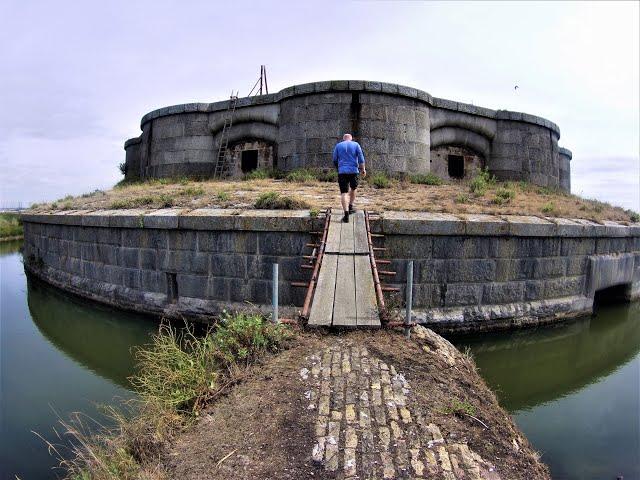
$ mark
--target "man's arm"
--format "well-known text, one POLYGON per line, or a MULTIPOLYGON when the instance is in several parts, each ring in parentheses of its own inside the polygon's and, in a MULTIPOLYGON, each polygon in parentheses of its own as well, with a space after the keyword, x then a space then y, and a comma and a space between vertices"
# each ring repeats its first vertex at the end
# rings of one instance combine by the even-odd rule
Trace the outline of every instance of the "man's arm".
POLYGON ((338 158, 337 149, 337 145, 336 145, 333 150, 333 163, 336 169, 338 168, 338 158))
POLYGON ((366 176, 366 168, 364 155, 362 150, 359 144, 358 143, 357 148, 358 166, 364 176, 366 176))

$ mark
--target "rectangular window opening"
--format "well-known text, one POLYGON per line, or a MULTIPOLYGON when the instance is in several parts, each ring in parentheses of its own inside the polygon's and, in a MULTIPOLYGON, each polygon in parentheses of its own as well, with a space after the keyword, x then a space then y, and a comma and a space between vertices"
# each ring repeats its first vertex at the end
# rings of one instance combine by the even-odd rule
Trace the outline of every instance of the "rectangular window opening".
POLYGON ((246 173, 257 169, 258 165, 258 150, 245 150, 241 152, 241 172, 246 173))
POLYGON ((451 178, 456 178, 460 179, 464 177, 464 157, 459 155, 448 155, 448 173, 451 178))
POLYGON ((167 280, 167 302, 175 304, 178 300, 178 290, 177 277, 176 273, 166 272, 167 280))

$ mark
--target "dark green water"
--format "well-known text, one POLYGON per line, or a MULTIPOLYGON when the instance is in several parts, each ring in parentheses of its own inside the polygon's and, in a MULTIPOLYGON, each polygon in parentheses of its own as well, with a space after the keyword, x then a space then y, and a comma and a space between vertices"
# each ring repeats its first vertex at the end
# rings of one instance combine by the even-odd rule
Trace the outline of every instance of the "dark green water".
POLYGON ((640 303, 602 307, 596 310, 596 315, 565 326, 492 335, 484 338, 476 337, 453 339, 458 348, 470 347, 481 374, 498 395, 501 404, 506 408, 551 469, 554 479, 607 480, 623 476, 624 480, 640 479, 640 303))
POLYGON ((72 299, 49 287, 26 278, 18 249, 21 243, 0 243, 0 479, 15 479, 16 474, 23 480, 49 478, 55 478, 57 461, 49 455, 44 443, 32 431, 38 432, 49 439, 55 439, 53 428, 59 428, 58 420, 76 411, 84 412, 96 419, 101 419, 95 404, 113 403, 115 398, 131 398, 127 377, 134 373, 131 347, 145 343, 157 325, 146 318, 105 309, 72 299))
MULTIPOLYGON (((625 480, 640 478, 640 304, 600 308, 596 316, 566 326, 454 340, 459 347, 470 347, 483 376, 552 470, 554 478, 604 480, 623 475, 625 480)), ((27 280, 18 250, 20 243, 0 244, 0 478, 23 479, 55 478, 56 460, 48 454, 43 442, 31 432, 36 431, 51 439, 59 418, 66 418, 70 412, 79 411, 98 417, 95 403, 112 403, 115 398, 130 398, 127 377, 133 373, 131 347, 145 343, 157 325, 146 318, 106 309, 71 298, 41 283, 27 280)))

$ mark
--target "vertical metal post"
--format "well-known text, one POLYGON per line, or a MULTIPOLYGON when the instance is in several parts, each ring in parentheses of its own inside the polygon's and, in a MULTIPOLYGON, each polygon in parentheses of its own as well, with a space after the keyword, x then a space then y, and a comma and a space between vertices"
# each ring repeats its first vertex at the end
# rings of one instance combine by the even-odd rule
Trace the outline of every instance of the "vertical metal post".
POLYGON ((272 273, 273 271, 272 301, 273 311, 272 316, 272 320, 274 323, 278 323, 278 306, 279 302, 278 295, 278 264, 274 262, 272 273))
POLYGON ((406 337, 410 339, 410 329, 412 309, 412 300, 413 278, 413 260, 407 261, 407 273, 406 296, 406 302, 405 325, 404 332, 406 337))

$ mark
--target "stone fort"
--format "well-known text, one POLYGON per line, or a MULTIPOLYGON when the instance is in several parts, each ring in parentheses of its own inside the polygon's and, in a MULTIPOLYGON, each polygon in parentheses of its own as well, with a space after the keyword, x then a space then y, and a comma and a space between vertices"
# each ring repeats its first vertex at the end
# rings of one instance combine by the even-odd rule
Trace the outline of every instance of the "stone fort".
POLYGON ((344 132, 350 132, 362 146, 370 169, 391 173, 424 174, 430 172, 446 180, 465 179, 484 168, 501 180, 523 180, 537 185, 570 191, 570 171, 571 151, 558 146, 560 131, 556 124, 543 118, 524 113, 502 110, 494 110, 435 97, 415 88, 381 82, 344 80, 309 83, 286 88, 277 93, 237 99, 232 117, 233 122, 223 138, 225 119, 229 116, 231 100, 209 103, 191 103, 162 108, 146 114, 141 121, 142 134, 125 142, 125 175, 127 179, 141 179, 182 176, 213 177, 221 143, 228 146, 224 154, 232 176, 238 176, 258 168, 274 168, 285 171, 303 167, 332 168, 332 149, 344 132))

